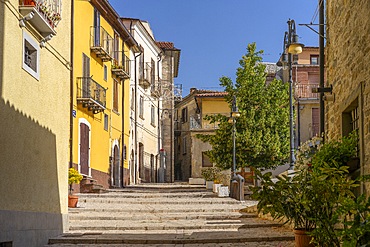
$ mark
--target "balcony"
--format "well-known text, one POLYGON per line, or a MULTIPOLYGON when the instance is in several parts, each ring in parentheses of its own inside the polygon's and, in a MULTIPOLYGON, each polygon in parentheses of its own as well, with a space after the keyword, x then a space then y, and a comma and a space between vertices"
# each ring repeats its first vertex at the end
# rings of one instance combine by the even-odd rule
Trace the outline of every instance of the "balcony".
POLYGON ((111 69, 112 73, 116 75, 118 77, 123 79, 127 79, 130 78, 130 62, 129 58, 125 55, 123 51, 118 51, 113 53, 113 60, 111 69))
POLYGON ((25 25, 25 21, 31 24, 44 38, 50 35, 56 35, 55 29, 59 23, 61 19, 61 0, 19 0, 19 11, 25 18, 20 20, 20 26, 25 25))
POLYGON ((319 99, 319 94, 317 93, 312 93, 312 89, 314 88, 318 88, 320 86, 317 84, 296 84, 295 87, 295 97, 299 99, 319 99))
POLYGON ((161 96, 161 81, 159 81, 155 80, 155 82, 151 84, 150 88, 151 96, 158 98, 161 96))
POLYGON ((78 77, 77 80, 77 102, 82 105, 82 106, 95 114, 102 112, 106 109, 106 89, 96 82, 90 77, 78 77))
POLYGON ((155 76, 152 70, 150 63, 145 63, 143 67, 142 65, 140 69, 139 81, 139 85, 146 89, 152 84, 152 80, 154 83, 155 76))
POLYGON ((103 62, 109 61, 112 60, 112 55, 113 39, 103 27, 99 26, 95 27, 91 27, 90 38, 90 47, 91 51, 95 53, 97 57, 101 58, 103 62))

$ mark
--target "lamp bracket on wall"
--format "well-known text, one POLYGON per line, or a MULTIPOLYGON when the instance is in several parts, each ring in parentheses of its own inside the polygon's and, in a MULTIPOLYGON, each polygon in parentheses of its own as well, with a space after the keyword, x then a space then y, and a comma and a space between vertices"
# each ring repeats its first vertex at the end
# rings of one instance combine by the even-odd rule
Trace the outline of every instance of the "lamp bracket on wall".
MULTIPOLYGON (((311 30, 317 34, 321 37, 325 39, 327 39, 326 37, 322 35, 317 31, 313 28, 310 26, 320 26, 320 24, 315 24, 309 23, 311 24, 298 24, 301 26, 305 26, 309 28, 311 30)), ((327 24, 321 24, 325 26, 327 24)))
POLYGON ((312 93, 332 93, 333 86, 331 84, 330 87, 324 87, 312 88, 312 93))

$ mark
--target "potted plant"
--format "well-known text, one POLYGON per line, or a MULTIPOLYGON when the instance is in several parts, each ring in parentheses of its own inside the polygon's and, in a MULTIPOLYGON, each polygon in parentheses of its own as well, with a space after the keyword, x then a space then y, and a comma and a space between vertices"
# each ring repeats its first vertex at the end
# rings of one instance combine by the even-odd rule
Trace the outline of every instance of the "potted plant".
POLYGON ((68 207, 76 207, 78 202, 78 197, 74 195, 72 195, 72 190, 73 192, 72 185, 75 184, 79 184, 83 177, 77 170, 73 168, 69 168, 69 175, 68 180, 69 188, 68 203, 68 207))
POLYGON ((206 188, 208 189, 212 189, 215 181, 217 180, 218 173, 220 172, 220 169, 216 167, 209 167, 202 169, 201 173, 203 178, 205 179, 206 183, 206 188))
POLYGON ((252 198, 259 200, 257 207, 259 212, 265 213, 269 213, 276 219, 284 219, 285 223, 291 223, 295 230, 296 236, 296 246, 314 246, 311 244, 316 244, 319 246, 342 246, 344 238, 341 227, 343 227, 345 231, 348 225, 347 221, 351 218, 356 210, 343 209, 344 206, 351 202, 355 201, 353 190, 357 187, 356 180, 352 179, 349 173, 346 163, 350 157, 356 154, 357 139, 356 135, 350 135, 350 137, 346 137, 339 141, 333 141, 323 144, 315 141, 315 146, 310 142, 303 144, 297 155, 297 163, 295 172, 293 177, 284 175, 278 177, 275 183, 271 180, 271 173, 262 174, 260 171, 256 170, 256 177, 261 180, 261 187, 250 188, 253 192, 252 198), (304 240, 300 239, 304 236, 304 240))

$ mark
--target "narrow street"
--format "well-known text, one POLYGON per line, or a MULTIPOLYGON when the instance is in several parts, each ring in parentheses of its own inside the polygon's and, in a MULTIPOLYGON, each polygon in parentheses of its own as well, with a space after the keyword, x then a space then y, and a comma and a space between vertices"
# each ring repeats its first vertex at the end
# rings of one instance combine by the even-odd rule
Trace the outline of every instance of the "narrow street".
POLYGON ((91 246, 172 246, 260 246, 268 247, 277 246, 294 246, 294 237, 291 230, 276 223, 258 218, 255 213, 244 213, 240 210, 255 205, 256 201, 239 202, 230 198, 220 198, 210 191, 206 190, 202 187, 183 185, 148 184, 110 191, 104 194, 80 194, 78 208, 69 208, 70 231, 61 236, 50 240, 48 246, 56 247, 91 246))

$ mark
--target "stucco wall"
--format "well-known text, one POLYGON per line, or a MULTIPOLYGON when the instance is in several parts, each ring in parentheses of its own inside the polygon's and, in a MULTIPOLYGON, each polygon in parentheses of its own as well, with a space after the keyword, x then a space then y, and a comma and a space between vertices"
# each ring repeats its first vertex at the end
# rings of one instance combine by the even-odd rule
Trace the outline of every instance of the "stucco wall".
MULTIPOLYGON (((370 72, 369 68, 370 60, 368 55, 370 51, 369 35, 370 31, 370 20, 369 16, 370 8, 370 2, 366 0, 351 1, 349 0, 327 0, 327 41, 326 56, 327 66, 327 81, 333 85, 333 91, 335 98, 335 102, 326 102, 326 124, 327 134, 329 139, 337 139, 343 135, 343 113, 357 104, 359 108, 360 138, 360 154, 361 164, 363 168, 362 173, 369 174, 370 170, 370 89, 369 81, 370 79, 370 72)), ((366 190, 369 191, 369 186, 366 190)))
POLYGON ((40 77, 38 81, 22 68, 23 44, 24 31, 38 44, 42 38, 31 28, 19 28, 18 0, 12 0, 0 4, 0 72, 0 110, 1 114, 0 123, 0 194, 2 198, 0 202, 0 242, 13 241, 13 246, 43 246, 49 237, 59 235, 67 226, 67 201, 68 189, 67 178, 69 151, 69 77, 70 73, 66 62, 70 60, 70 4, 64 4, 62 11, 62 20, 57 28, 57 35, 50 40, 45 48, 40 49, 40 77))

